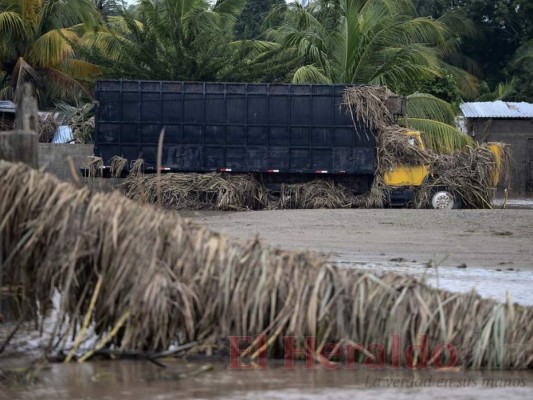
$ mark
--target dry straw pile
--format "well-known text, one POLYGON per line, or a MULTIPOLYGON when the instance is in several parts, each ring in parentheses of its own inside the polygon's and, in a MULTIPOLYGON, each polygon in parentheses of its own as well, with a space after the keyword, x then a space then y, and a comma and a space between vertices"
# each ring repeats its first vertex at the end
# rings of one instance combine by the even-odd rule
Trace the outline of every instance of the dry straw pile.
POLYGON ((155 175, 130 174, 123 187, 126 195, 131 199, 143 202, 158 203, 158 184, 161 189, 161 202, 165 207, 173 209, 206 209, 229 210, 256 210, 266 208, 269 202, 269 195, 265 187, 250 175, 231 175, 211 173, 204 174, 192 173, 183 173, 179 174, 164 174, 159 178, 155 175))
POLYGON ((160 177, 152 174, 130 173, 121 187, 124 194, 132 200, 153 204, 159 203, 158 193, 161 193, 161 203, 165 208, 174 210, 191 209, 204 209, 230 211, 276 209, 352 208, 357 202, 357 197, 345 188, 327 180, 317 180, 302 184, 292 184, 282 185, 279 196, 274 195, 266 186, 252 175, 240 175, 212 173, 199 174, 195 173, 179 173, 165 174, 160 177))
MULTIPOLYGON (((266 334, 264 349, 271 355, 281 355, 283 336, 296 336, 300 341, 306 336, 315 336, 318 350, 326 343, 370 345, 378 342, 390 347, 389 334, 401 335, 401 348, 416 343, 418 335, 427 335, 430 349, 441 342, 457 346, 460 362, 469 367, 533 368, 533 308, 484 300, 474 293, 456 294, 434 289, 412 277, 389 273, 381 277, 365 272, 332 266, 310 253, 278 250, 262 245, 256 238, 241 244, 182 219, 179 215, 132 201, 119 194, 93 193, 84 188, 80 189, 22 165, 0 162, 0 263, 5 284, 18 284, 43 307, 57 289, 61 294, 58 325, 50 348, 64 349, 66 337, 73 336, 78 344, 86 338, 87 326, 94 326, 99 341, 97 348, 113 341, 121 349, 152 351, 165 348, 174 343, 196 342, 200 345, 213 345, 227 350, 228 336, 266 334)), ((430 364, 446 354, 435 354, 430 364)), ((248 356, 256 357, 258 352, 249 351, 248 356)), ((370 354, 361 349, 361 358, 370 354)))
POLYGON ((272 203, 270 208, 281 209, 290 209, 349 208, 355 207, 357 203, 357 196, 354 196, 351 192, 341 185, 336 184, 332 181, 324 180, 316 180, 307 183, 297 184, 283 185, 281 191, 279 199, 272 203))

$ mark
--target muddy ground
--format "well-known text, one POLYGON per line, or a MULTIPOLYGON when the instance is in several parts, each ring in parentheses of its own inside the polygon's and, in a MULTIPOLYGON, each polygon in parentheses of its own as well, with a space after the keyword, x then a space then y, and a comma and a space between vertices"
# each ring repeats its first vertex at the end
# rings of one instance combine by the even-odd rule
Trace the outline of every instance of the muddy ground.
POLYGON ((337 260, 357 262, 414 263, 418 264, 430 262, 443 266, 455 267, 465 264, 469 267, 509 270, 509 268, 533 271, 533 209, 453 210, 419 210, 397 209, 361 210, 356 209, 338 210, 287 210, 244 212, 226 212, 188 211, 181 214, 214 230, 227 233, 231 237, 244 240, 257 233, 266 242, 285 248, 303 248, 326 254, 337 260))

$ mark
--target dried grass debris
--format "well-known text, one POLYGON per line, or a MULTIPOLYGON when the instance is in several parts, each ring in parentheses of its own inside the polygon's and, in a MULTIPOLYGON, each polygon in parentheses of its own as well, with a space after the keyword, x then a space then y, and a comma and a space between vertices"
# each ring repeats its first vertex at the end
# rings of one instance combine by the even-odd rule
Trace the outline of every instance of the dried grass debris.
POLYGON ((337 208, 351 208, 354 204, 356 196, 355 196, 343 186, 335 184, 332 180, 316 180, 307 183, 284 185, 282 186, 280 198, 271 208, 282 209, 313 209, 324 208, 328 209, 337 208))
POLYGON ((342 107, 349 112, 356 128, 356 122, 362 122, 371 129, 378 129, 382 126, 389 126, 394 123, 394 119, 387 106, 387 99, 395 94, 384 86, 372 86, 363 86, 347 87, 344 91, 343 96, 342 107))
MULTIPOLYGON (((161 203, 164 207, 172 209, 204 209, 227 210, 257 210, 266 208, 269 202, 269 194, 264 186, 250 175, 233 175, 213 173, 202 174, 194 173, 174 173, 160 175, 161 203)), ((156 175, 148 175, 130 173, 122 187, 126 196, 134 200, 156 204, 158 200, 158 192, 157 187, 158 179, 156 175)))
MULTIPOLYGON (((166 349, 169 345, 196 342, 200 345, 228 349, 228 336, 264 335, 268 337, 267 353, 272 356, 283 356, 283 336, 292 336, 301 341, 307 336, 314 336, 317 343, 360 343, 364 346, 374 343, 388 343, 391 334, 399 335, 401 348, 418 343, 419 336, 426 336, 430 350, 443 343, 455 346, 460 363, 467 367, 512 368, 533 368, 533 308, 483 299, 473 292, 468 294, 451 293, 431 287, 413 277, 390 273, 380 276, 350 268, 336 267, 308 252, 284 251, 263 245, 255 238, 242 244, 183 219, 177 214, 132 201, 116 192, 109 194, 80 189, 23 165, 0 161, 0 253, 5 285, 23 285, 25 292, 42 304, 48 304, 54 292, 61 292, 56 333, 51 342, 51 349, 68 352, 65 339, 83 331, 88 316, 95 329, 98 343, 114 342, 116 349, 151 351, 166 349)), ((445 362, 446 354, 439 355, 439 361, 445 362)), ((428 359, 429 367, 436 362, 428 359)), ((362 353, 359 362, 367 357, 362 353)))
POLYGON ((91 178, 98 177, 102 177, 103 175, 103 169, 104 165, 103 160, 101 157, 93 156, 88 156, 87 159, 87 165, 88 177, 91 178))
POLYGON ((127 167, 128 161, 127 159, 120 156, 113 156, 110 160, 110 172, 112 177, 118 178, 122 176, 123 172, 127 171, 127 167))

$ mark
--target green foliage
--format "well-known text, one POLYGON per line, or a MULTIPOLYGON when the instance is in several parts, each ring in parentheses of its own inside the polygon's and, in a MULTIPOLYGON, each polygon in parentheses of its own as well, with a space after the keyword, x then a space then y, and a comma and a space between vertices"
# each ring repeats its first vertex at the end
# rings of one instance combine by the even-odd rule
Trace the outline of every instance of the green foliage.
POLYGON ((451 125, 438 121, 425 118, 414 118, 410 117, 406 119, 407 124, 410 128, 424 132, 424 139, 428 148, 440 154, 444 154, 463 149, 466 145, 475 146, 475 140, 459 131, 451 125))
POLYGON ((0 75, 4 75, 0 87, 0 97, 9 98, 16 98, 21 90, 24 82, 30 82, 35 85, 42 105, 57 98, 74 99, 81 94, 90 95, 83 82, 94 78, 98 71, 98 67, 78 58, 73 45, 80 40, 80 32, 95 27, 99 21, 99 16, 92 0, 65 0, 61 1, 51 0, 0 0, 0 75))
POLYGON ((475 101, 486 102, 500 100, 513 96, 515 86, 517 81, 513 80, 511 82, 505 83, 501 82, 496 85, 495 89, 491 91, 486 82, 483 83, 482 88, 482 94, 475 101))
POLYGON ((518 49, 511 64, 511 70, 514 76, 513 83, 514 83, 509 94, 504 97, 506 99, 511 99, 515 101, 524 101, 533 103, 533 40, 526 43, 518 49))
POLYGON ((274 6, 285 5, 284 0, 247 0, 244 8, 238 19, 235 28, 236 37, 239 39, 259 39, 262 32, 261 26, 264 19, 274 6))
MULTIPOLYGON (((429 80, 443 75, 443 54, 454 55, 454 36, 445 23, 428 18, 418 17, 411 0, 317 0, 304 7, 292 3, 284 14, 284 22, 281 27, 270 32, 269 37, 279 43, 299 61, 300 67, 295 70, 293 77, 294 82, 339 83, 353 83, 386 85, 394 91, 411 92, 417 90, 421 81, 429 80)), ((457 72, 450 68, 447 73, 457 72)))
POLYGON ((519 54, 529 41, 533 40, 533 2, 528 0, 418 0, 417 8, 422 15, 431 15, 439 19, 447 12, 459 10, 465 13, 476 25, 479 31, 479 35, 463 37, 461 43, 462 52, 469 55, 471 66, 479 66, 469 71, 486 81, 490 89, 483 89, 482 97, 488 99, 502 97, 508 100, 533 100, 532 75, 530 66, 524 64, 518 65, 513 60, 519 59, 519 54), (516 84, 513 88, 502 87, 502 82, 511 82, 513 79, 516 84))
POLYGON ((430 94, 449 103, 457 110, 459 105, 462 101, 462 95, 456 80, 452 74, 443 70, 441 76, 432 77, 421 82, 418 87, 419 92, 430 94))
POLYGON ((220 0, 211 6, 203 0, 141 0, 134 14, 125 10, 119 18, 109 20, 110 26, 105 36, 100 34, 96 40, 91 34, 86 35, 86 47, 91 49, 89 57, 102 66, 104 76, 112 78, 207 81, 247 79, 251 81, 271 78, 270 71, 257 68, 271 66, 274 71, 280 70, 263 56, 268 51, 275 51, 277 45, 264 41, 234 41, 234 34, 237 18, 241 13, 246 0, 220 0), (254 65, 256 69, 256 73, 251 69, 254 65))

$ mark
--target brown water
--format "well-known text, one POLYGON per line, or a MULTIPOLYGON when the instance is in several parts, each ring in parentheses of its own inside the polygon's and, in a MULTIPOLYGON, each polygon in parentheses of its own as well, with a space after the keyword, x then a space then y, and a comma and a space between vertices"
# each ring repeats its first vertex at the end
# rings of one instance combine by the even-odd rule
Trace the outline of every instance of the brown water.
POLYGON ((223 361, 212 362, 198 361, 189 363, 181 360, 165 360, 166 368, 161 368, 147 362, 135 361, 105 361, 80 364, 54 364, 41 372, 39 381, 31 386, 23 386, 12 383, 0 388, 0 399, 125 399, 146 400, 151 399, 166 400, 182 398, 225 399, 390 399, 396 400, 418 398, 451 399, 457 400, 477 398, 490 399, 510 398, 515 399, 533 399, 533 372, 523 371, 497 371, 427 370, 415 371, 400 369, 369 370, 363 367, 353 370, 327 370, 323 369, 305 370, 301 364, 292 369, 285 369, 282 362, 269 360, 268 368, 263 370, 229 370, 223 361), (206 366, 212 366, 211 370, 205 371, 206 366))

